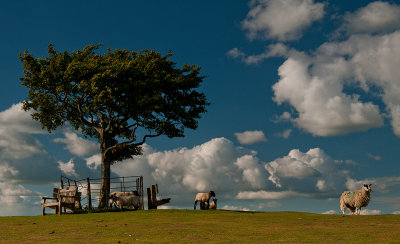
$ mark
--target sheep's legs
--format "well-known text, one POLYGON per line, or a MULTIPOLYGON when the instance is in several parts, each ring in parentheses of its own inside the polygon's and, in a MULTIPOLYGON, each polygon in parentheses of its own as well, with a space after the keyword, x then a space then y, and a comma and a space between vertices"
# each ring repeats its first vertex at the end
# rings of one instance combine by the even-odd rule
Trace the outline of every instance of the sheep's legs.
POLYGON ((196 210, 197 200, 195 200, 194 205, 194 210, 196 210))

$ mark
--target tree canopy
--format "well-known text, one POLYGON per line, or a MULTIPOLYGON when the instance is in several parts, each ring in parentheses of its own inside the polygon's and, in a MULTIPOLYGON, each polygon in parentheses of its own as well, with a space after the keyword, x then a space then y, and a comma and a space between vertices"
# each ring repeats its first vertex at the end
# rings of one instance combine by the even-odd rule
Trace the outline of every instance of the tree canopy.
MULTIPOLYGON (((101 45, 90 45, 81 50, 70 52, 57 52, 50 43, 47 57, 37 58, 26 51, 18 57, 23 63, 24 77, 19 79, 29 90, 28 96, 23 105, 24 110, 33 110, 32 118, 37 120, 50 132, 63 125, 67 122, 86 136, 95 138, 99 141, 102 158, 102 177, 109 177, 110 164, 141 154, 141 145, 146 142, 147 138, 164 135, 170 138, 177 137, 183 137, 186 128, 193 129, 198 128, 198 121, 209 104, 204 94, 198 90, 204 78, 200 73, 200 66, 184 64, 182 68, 177 68, 175 63, 169 59, 172 55, 171 50, 164 56, 154 50, 129 51, 116 49, 112 52, 109 47, 105 54, 96 53, 101 45), (109 172, 103 173, 103 169, 109 172)), ((109 194, 109 184, 107 189, 102 194, 109 194)))

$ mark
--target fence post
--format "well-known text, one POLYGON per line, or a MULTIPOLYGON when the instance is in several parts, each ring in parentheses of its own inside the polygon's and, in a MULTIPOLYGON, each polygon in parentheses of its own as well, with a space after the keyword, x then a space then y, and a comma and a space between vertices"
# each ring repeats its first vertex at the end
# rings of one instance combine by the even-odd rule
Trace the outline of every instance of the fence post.
POLYGON ((151 189, 149 188, 147 188, 147 193, 148 203, 148 207, 149 211, 151 209, 153 209, 152 201, 151 196, 151 189))
POLYGON ((144 177, 140 176, 140 181, 139 179, 140 184, 141 198, 142 202, 141 209, 144 210, 144 199, 143 184, 143 178, 144 177))
POLYGON ((153 209, 157 209, 157 205, 155 204, 157 199, 156 196, 158 187, 155 186, 157 185, 152 185, 151 188, 151 195, 152 205, 153 209))
POLYGON ((91 211, 92 206, 91 199, 91 193, 90 184, 90 180, 88 176, 87 181, 87 191, 88 207, 88 213, 92 212, 91 211))
POLYGON ((125 190, 124 176, 122 178, 123 191, 125 194, 126 188, 125 190))

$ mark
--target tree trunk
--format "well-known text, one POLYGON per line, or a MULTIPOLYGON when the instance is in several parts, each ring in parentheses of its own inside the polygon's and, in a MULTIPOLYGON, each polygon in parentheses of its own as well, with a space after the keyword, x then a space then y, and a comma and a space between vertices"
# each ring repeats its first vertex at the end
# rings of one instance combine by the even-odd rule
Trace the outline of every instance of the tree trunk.
POLYGON ((105 157, 104 152, 102 152, 101 163, 101 181, 100 196, 99 203, 98 207, 101 208, 107 207, 108 205, 108 199, 110 191, 110 162, 107 161, 105 157))

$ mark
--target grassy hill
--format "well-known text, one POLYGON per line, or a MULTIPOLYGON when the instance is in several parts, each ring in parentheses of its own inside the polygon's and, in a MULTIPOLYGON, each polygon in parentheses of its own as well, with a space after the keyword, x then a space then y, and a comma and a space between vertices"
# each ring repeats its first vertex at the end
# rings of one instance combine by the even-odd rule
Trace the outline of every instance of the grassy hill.
POLYGON ((223 242, 230 243, 234 242, 239 243, 396 243, 400 243, 400 216, 392 215, 358 216, 327 215, 293 212, 246 212, 224 211, 162 210, 153 210, 149 211, 135 211, 104 213, 55 215, 20 217, 0 217, 0 243, 19 243, 23 242, 42 243, 145 243, 218 243, 223 242))

